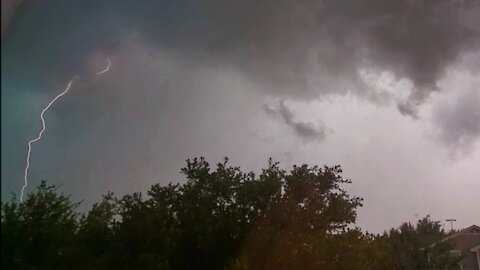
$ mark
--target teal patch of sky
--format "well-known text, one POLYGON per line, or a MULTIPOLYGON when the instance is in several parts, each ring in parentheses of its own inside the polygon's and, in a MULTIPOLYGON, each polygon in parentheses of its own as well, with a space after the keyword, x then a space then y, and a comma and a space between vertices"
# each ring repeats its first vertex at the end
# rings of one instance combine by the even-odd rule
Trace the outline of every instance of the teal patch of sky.
POLYGON ((42 106, 48 103, 48 96, 42 95, 42 87, 44 92, 46 91, 45 86, 42 86, 38 83, 27 80, 22 81, 12 82, 2 74, 2 79, 1 86, 2 90, 1 107, 1 142, 2 146, 1 153, 1 166, 2 199, 7 197, 10 192, 9 188, 13 189, 17 192, 23 181, 23 169, 25 164, 26 144, 34 135, 40 129, 41 125, 39 116, 42 106))
MULTIPOLYGON (((46 5, 44 1, 31 1, 22 7, 12 23, 7 37, 2 42, 2 100, 2 198, 9 198, 10 188, 17 192, 23 183, 23 168, 25 164, 26 142, 36 134, 41 126, 39 114, 42 109, 60 89, 54 89, 61 85, 65 85, 74 72, 78 72, 81 60, 78 56, 85 56, 87 51, 95 47, 93 38, 88 45, 88 35, 82 38, 82 32, 88 31, 88 27, 84 27, 83 21, 89 19, 71 15, 79 11, 76 6, 65 6, 66 1, 57 1, 57 6, 46 5)), ((66 113, 61 104, 55 107, 56 113, 66 113)), ((52 115, 47 115, 47 121, 52 121, 52 115)), ((96 30, 101 32, 101 27, 96 30)))
MULTIPOLYGON (((28 1, 21 6, 12 21, 8 34, 2 41, 2 152, 2 200, 8 199, 11 189, 17 193, 23 183, 23 169, 25 164, 26 144, 38 131, 40 127, 39 112, 49 101, 74 74, 82 74, 86 58, 92 51, 105 50, 116 46, 124 34, 136 29, 155 45, 188 46, 203 44, 190 44, 191 40, 189 34, 198 35, 206 34, 201 12, 200 3, 196 1, 132 1, 118 0, 104 1, 82 0, 75 1, 53 0, 28 1)), ((53 160, 57 160, 54 151, 65 153, 61 148, 68 150, 87 144, 91 138, 88 136, 88 128, 95 116, 101 117, 101 109, 92 107, 89 95, 74 87, 75 98, 67 96, 46 116, 49 126, 47 138, 39 145, 34 145, 34 151, 49 150, 53 160)), ((47 155, 32 165, 32 177, 34 179, 39 165, 45 164, 54 169, 61 169, 61 163, 49 164, 47 155)))

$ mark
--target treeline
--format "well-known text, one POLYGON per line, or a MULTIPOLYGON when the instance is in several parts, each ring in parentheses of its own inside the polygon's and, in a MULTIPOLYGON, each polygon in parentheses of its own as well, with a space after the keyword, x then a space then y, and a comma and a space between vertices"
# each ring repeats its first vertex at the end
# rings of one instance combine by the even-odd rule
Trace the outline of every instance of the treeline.
POLYGON ((368 234, 355 227, 356 209, 362 206, 362 198, 350 196, 343 187, 351 181, 342 178, 340 166, 328 167, 295 166, 288 172, 279 168, 278 164, 270 160, 267 167, 258 175, 243 172, 237 167, 228 166, 227 159, 213 168, 202 158, 189 160, 181 172, 188 178, 184 184, 152 185, 146 196, 136 193, 118 198, 111 193, 107 194, 87 212, 82 214, 76 211, 77 203, 73 203, 68 196, 58 192, 56 187, 42 182, 35 192, 27 195, 23 203, 17 203, 15 198, 1 206, 1 243, 2 269, 233 269, 321 269, 325 270, 342 269, 444 269, 455 265, 458 260, 450 255, 448 245, 431 245, 445 236, 440 224, 425 217, 414 225, 406 223, 381 235, 368 234))

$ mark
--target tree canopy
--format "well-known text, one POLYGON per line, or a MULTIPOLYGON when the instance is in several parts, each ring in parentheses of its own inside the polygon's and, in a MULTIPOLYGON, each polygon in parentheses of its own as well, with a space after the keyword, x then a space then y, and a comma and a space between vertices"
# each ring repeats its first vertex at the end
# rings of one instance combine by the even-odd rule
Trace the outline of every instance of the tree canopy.
POLYGON ((228 159, 212 168, 204 158, 188 159, 186 167, 181 170, 188 180, 182 184, 154 185, 145 194, 135 193, 119 197, 109 192, 86 213, 76 212, 77 203, 73 203, 68 196, 57 192, 57 187, 48 185, 44 180, 34 193, 30 193, 22 203, 17 203, 15 197, 1 206, 2 269, 240 269, 429 269, 455 265, 457 261, 449 254, 447 246, 432 245, 446 235, 439 223, 426 217, 414 225, 406 223, 381 235, 366 234, 355 226, 357 208, 362 206, 362 199, 348 194, 344 187, 352 182, 341 177, 341 167, 295 166, 288 172, 280 168, 278 163, 269 160, 268 166, 257 175, 252 172, 245 173, 238 167, 228 166, 228 159))

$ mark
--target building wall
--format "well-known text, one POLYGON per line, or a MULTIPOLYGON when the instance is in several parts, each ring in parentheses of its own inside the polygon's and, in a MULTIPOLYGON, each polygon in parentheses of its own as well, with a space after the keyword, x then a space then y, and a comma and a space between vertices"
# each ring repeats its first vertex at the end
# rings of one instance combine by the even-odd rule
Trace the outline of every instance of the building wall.
POLYGON ((465 257, 462 262, 463 270, 480 270, 480 266, 478 264, 477 257, 476 253, 470 250, 474 247, 480 245, 480 234, 463 234, 465 235, 460 235, 448 241, 452 246, 456 250, 460 250, 465 257))

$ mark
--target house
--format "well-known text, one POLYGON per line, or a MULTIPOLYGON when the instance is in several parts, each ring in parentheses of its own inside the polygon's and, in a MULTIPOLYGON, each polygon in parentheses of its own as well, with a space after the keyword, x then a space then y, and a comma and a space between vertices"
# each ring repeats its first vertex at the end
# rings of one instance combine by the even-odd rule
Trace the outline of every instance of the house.
POLYGON ((442 242, 448 242, 454 250, 450 251, 463 257, 458 269, 463 270, 480 270, 480 227, 475 225, 469 227, 458 232, 452 234, 442 239, 442 242))

